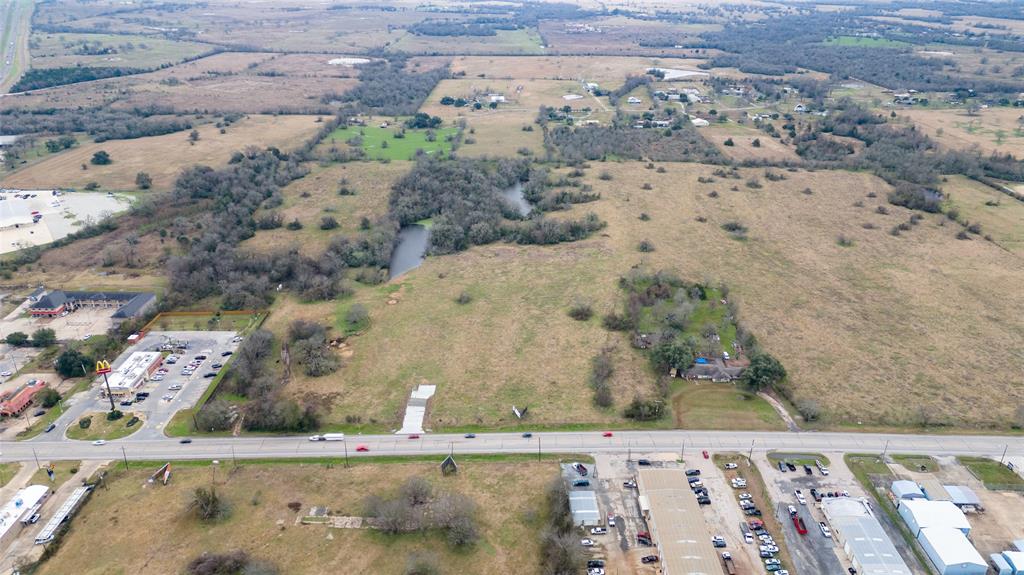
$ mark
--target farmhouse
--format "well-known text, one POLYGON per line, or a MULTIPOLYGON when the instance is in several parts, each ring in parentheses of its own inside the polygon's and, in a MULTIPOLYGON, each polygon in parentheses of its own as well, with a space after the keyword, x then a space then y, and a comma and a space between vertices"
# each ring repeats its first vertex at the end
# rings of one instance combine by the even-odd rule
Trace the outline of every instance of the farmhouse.
POLYGON ((495 94, 488 94, 489 101, 492 103, 506 103, 506 97, 502 94, 493 93, 495 94))
POLYGON ((144 292, 96 292, 55 290, 37 298, 36 302, 30 306, 29 311, 30 315, 37 318, 44 317, 53 317, 61 314, 83 308, 117 308, 112 317, 116 324, 128 319, 143 315, 155 306, 156 300, 154 293, 144 292))
POLYGON ((715 359, 698 358, 694 365, 682 372, 682 376, 687 379, 694 380, 710 380, 714 382, 729 382, 737 380, 743 372, 744 367, 735 367, 727 366, 723 360, 717 358, 715 359))

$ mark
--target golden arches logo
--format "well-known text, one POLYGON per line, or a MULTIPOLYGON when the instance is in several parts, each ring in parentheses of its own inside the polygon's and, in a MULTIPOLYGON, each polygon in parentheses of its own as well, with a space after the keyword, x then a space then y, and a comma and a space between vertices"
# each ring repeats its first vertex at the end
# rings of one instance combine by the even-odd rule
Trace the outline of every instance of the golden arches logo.
POLYGON ((101 360, 96 362, 96 373, 109 373, 112 371, 111 366, 109 361, 101 360))

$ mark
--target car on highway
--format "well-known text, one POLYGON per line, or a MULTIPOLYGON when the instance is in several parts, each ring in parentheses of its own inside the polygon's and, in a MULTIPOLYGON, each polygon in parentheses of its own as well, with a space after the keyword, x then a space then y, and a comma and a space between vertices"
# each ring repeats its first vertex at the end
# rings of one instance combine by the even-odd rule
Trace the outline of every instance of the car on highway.
POLYGON ((181 444, 190 444, 192 443, 192 439, 188 438, 184 438, 178 441, 181 444))
POLYGON ((234 354, 233 353, 233 352, 229 350, 222 353, 221 352, 221 357, 228 357, 234 354))
POLYGON ((532 438, 532 433, 530 432, 525 432, 521 434, 523 438, 532 438))
POLYGON ((48 433, 52 431, 57 426, 53 423, 50 423, 43 432, 48 433))
POLYGON ((602 434, 604 438, 609 438, 613 436, 613 432, 609 431, 607 431, 602 434))
POLYGON ((134 401, 130 400, 124 400, 118 403, 121 406, 127 407, 132 405, 134 401))
POLYGON ((474 433, 468 433, 464 435, 464 438, 471 439, 476 438, 476 434, 474 433))
POLYGON ((172 394, 166 394, 162 396, 161 399, 165 401, 170 401, 173 399, 174 395, 172 394))
POLYGON ((209 372, 203 375, 204 378, 213 378, 217 376, 217 373, 215 372, 209 372))
POLYGON ((92 442, 92 445, 97 446, 101 446, 106 444, 106 440, 99 439, 92 442))
POLYGON ((2 371, 1 373, 0 371, 0 376, 5 377, 10 377, 12 374, 12 372, 8 371, 2 371))
POLYGON ((636 462, 641 466, 651 466, 652 464, 650 460, 646 459, 640 459, 636 462))
POLYGON ((365 445, 361 444, 356 447, 356 451, 359 452, 368 452, 369 448, 365 445))
POLYGON ((412 440, 416 439, 420 439, 420 435, 418 434, 410 434, 409 436, 408 434, 408 439, 412 440))
POLYGON ((219 363, 214 363, 211 365, 211 369, 218 370, 223 367, 223 364, 219 363))

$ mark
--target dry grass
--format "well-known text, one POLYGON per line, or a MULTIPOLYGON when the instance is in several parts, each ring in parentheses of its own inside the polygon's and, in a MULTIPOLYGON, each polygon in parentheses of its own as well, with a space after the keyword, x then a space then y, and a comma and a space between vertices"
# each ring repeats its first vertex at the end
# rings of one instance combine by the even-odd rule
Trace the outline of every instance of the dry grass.
POLYGON ((962 109, 933 110, 925 109, 907 109, 896 112, 901 116, 908 119, 941 144, 953 149, 966 149, 977 146, 983 154, 993 153, 1012 154, 1018 157, 1024 154, 1024 127, 1017 121, 1024 113, 1021 109, 1009 107, 997 107, 981 110, 978 116, 970 116, 962 109))
POLYGON ((55 187, 80 188, 90 182, 97 182, 102 189, 127 190, 135 189, 135 176, 140 171, 150 173, 155 189, 169 189, 180 172, 185 168, 196 164, 225 165, 232 153, 250 145, 261 146, 274 145, 286 150, 297 145, 314 133, 319 126, 311 116, 251 116, 228 127, 225 134, 220 134, 217 128, 210 124, 197 127, 201 137, 193 146, 189 143, 187 131, 152 137, 85 144, 48 158, 11 174, 2 180, 5 186, 33 189, 49 189, 55 187), (106 166, 91 165, 90 158, 99 150, 106 150, 114 161, 106 166))
POLYGON ((426 552, 435 555, 447 573, 537 572, 537 530, 543 499, 543 487, 558 473, 555 463, 513 462, 463 462, 458 476, 441 479, 434 463, 361 463, 349 469, 312 464, 245 465, 232 472, 226 462, 217 473, 217 489, 230 506, 229 518, 210 524, 201 524, 185 511, 190 490, 211 483, 209 467, 176 466, 169 486, 145 482, 152 470, 115 471, 116 480, 108 482, 109 489, 98 489, 76 518, 59 551, 38 570, 39 574, 182 573, 189 560, 204 552, 224 552, 242 548, 253 557, 275 563, 284 573, 302 575, 337 573, 401 573, 411 553, 426 552), (428 477, 439 489, 456 491, 471 497, 478 504, 481 543, 467 551, 452 551, 441 534, 389 536, 369 530, 327 529, 321 526, 295 524, 296 518, 316 505, 326 506, 336 515, 361 515, 363 499, 372 494, 391 495, 408 476, 428 477), (303 506, 297 515, 286 506, 296 500, 303 506), (96 553, 97 548, 118 548, 118 553, 96 553), (139 509, 146 509, 146 521, 139 520, 139 509))
POLYGON ((388 199, 393 183, 411 169, 411 162, 396 161, 388 163, 355 162, 314 169, 312 173, 286 186, 283 191, 285 202, 278 210, 283 214, 285 223, 298 219, 304 227, 300 230, 293 231, 282 228, 257 232, 256 236, 242 243, 242 248, 265 252, 294 245, 304 253, 313 256, 321 254, 331 237, 340 233, 349 236, 357 235, 361 218, 366 217, 373 221, 387 213, 388 199), (339 222, 339 228, 327 232, 319 228, 321 217, 330 215, 339 222), (338 192, 342 177, 348 181, 347 187, 356 192, 356 195, 340 196, 338 192))
POLYGON ((982 234, 990 236, 994 242, 1019 256, 1024 255, 1024 228, 1021 224, 1024 220, 1024 203, 984 185, 962 176, 948 176, 948 182, 942 187, 951 197, 952 202, 960 212, 963 219, 972 222, 976 222, 982 225, 982 234))
POLYGON ((751 125, 745 126, 732 122, 725 124, 714 123, 700 131, 705 138, 717 145, 724 154, 733 159, 739 161, 747 160, 794 161, 800 160, 793 148, 783 143, 751 125), (726 146, 723 142, 731 138, 734 146, 726 146), (753 143, 755 139, 759 140, 760 147, 754 147, 753 143))
POLYGON ((555 56, 529 57, 500 56, 457 56, 452 61, 452 72, 464 72, 467 77, 477 77, 482 74, 489 78, 524 79, 569 80, 595 82, 607 88, 614 89, 623 83, 627 75, 640 75, 652 67, 694 69, 703 61, 696 59, 640 57, 636 56, 555 56))
POLYGON ((509 425, 509 406, 529 404, 536 424, 601 423, 620 420, 618 414, 594 408, 587 384, 590 358, 606 344, 618 346, 612 385, 619 408, 636 393, 653 393, 652 375, 643 356, 630 350, 625 337, 605 331, 596 319, 578 324, 565 314, 575 297, 590 301, 599 315, 622 304, 615 279, 639 262, 651 269, 670 268, 686 278, 727 283, 740 304, 743 321, 787 367, 796 396, 816 399, 832 421, 901 424, 939 421, 963 425, 1001 425, 1023 397, 1010 383, 1019 360, 1009 348, 992 343, 1017 340, 1024 328, 1011 298, 1024 273, 1024 265, 989 242, 955 240, 958 226, 940 225, 944 219, 934 215, 898 238, 886 231, 909 217, 909 211, 889 206, 890 215, 876 214, 889 188, 871 175, 841 172, 787 173, 785 182, 766 182, 762 170, 745 171, 742 179, 699 185, 696 177, 711 175, 712 167, 669 163, 662 175, 637 163, 594 164, 585 178, 604 198, 573 210, 580 214, 593 210, 610 223, 605 232, 587 241, 550 247, 488 246, 453 256, 433 258, 392 286, 364 290, 354 297, 369 307, 373 323, 367 333, 352 340, 355 354, 341 371, 293 390, 333 394, 331 420, 340 422, 347 414, 397 423, 410 388, 425 380, 439 385, 428 420, 431 426, 509 425), (751 229, 747 241, 731 240, 719 225, 735 219, 751 229), (657 251, 641 255, 634 248, 645 237, 653 242, 657 251), (764 189, 748 190, 743 182, 752 175, 761 178, 764 189), (458 306, 453 299, 464 290, 474 296, 471 304, 458 306), (837 246, 837 233, 855 240, 852 249, 837 246), (603 169, 613 173, 611 182, 596 178, 603 169), (651 192, 629 183, 651 182, 651 192), (641 212, 651 215, 649 223, 638 220, 641 212))

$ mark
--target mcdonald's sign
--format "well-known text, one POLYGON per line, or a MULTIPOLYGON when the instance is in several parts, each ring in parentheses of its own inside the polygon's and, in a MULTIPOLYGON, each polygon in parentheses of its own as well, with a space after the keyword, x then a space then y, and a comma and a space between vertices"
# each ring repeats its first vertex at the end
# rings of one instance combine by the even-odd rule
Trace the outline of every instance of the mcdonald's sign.
POLYGON ((104 374, 111 373, 112 371, 109 361, 101 360, 96 362, 96 374, 104 374))

